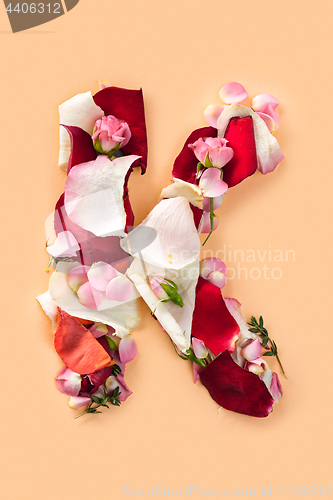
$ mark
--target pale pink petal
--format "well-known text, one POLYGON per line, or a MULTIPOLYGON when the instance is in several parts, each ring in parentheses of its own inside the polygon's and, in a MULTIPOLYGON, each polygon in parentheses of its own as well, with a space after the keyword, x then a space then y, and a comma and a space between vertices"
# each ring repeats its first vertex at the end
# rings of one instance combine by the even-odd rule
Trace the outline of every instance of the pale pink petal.
POLYGON ((268 367, 267 363, 266 362, 263 358, 259 357, 251 361, 247 361, 244 368, 249 371, 256 374, 257 375, 261 375, 268 367))
POLYGON ((110 333, 109 332, 108 326, 102 323, 94 323, 94 324, 90 329, 89 327, 90 332, 94 335, 95 338, 99 338, 110 333))
POLYGON ((263 119, 263 120, 266 124, 268 128, 268 129, 271 133, 275 131, 276 127, 276 123, 273 118, 269 115, 265 113, 259 112, 256 113, 263 119))
POLYGON ((111 280, 107 286, 106 291, 106 296, 108 300, 114 300, 119 302, 123 302, 127 301, 131 297, 132 291, 132 286, 129 280, 124 276, 118 276, 111 280))
POLYGON ((245 89, 241 84, 235 82, 231 82, 222 87, 222 88, 219 93, 220 96, 223 101, 228 104, 237 103, 238 103, 244 100, 247 96, 248 95, 245 89))
POLYGON ((261 357, 262 347, 259 338, 253 341, 241 350, 241 353, 244 358, 248 361, 252 361, 257 358, 261 357))
POLYGON ((84 406, 85 406, 91 402, 91 398, 87 397, 75 396, 69 398, 68 405, 71 409, 78 409, 84 406))
POLYGON ((241 310, 241 304, 237 299, 231 298, 225 298, 224 300, 228 310, 233 317, 236 321, 240 328, 246 328, 247 326, 247 322, 245 317, 241 310))
MULTIPOLYGON (((222 196, 214 197, 213 200, 213 210, 217 209, 218 208, 222 205, 224 197, 224 195, 220 195, 222 196)), ((210 208, 211 198, 209 197, 204 197, 203 200, 203 210, 206 212, 210 212, 210 208)))
POLYGON ((252 104, 251 106, 254 111, 263 111, 263 109, 267 106, 271 106, 272 109, 275 110, 279 103, 272 95, 265 93, 264 94, 260 94, 253 98, 252 100, 252 104))
POLYGON ((200 340, 194 337, 192 337, 192 345, 195 356, 200 359, 204 358, 207 356, 208 352, 207 348, 202 340, 200 340))
POLYGON ((226 275, 219 271, 212 271, 207 278, 208 280, 209 281, 216 286, 221 289, 226 285, 226 275))
POLYGON ((56 377, 55 383, 59 391, 69 396, 76 396, 79 394, 81 387, 81 383, 82 379, 80 375, 76 373, 71 370, 65 365, 59 372, 56 377))
POLYGON ((69 217, 74 223, 98 236, 125 236, 124 229, 126 222, 126 215, 123 198, 125 177, 133 162, 140 157, 134 155, 124 156, 115 159, 111 161, 106 155, 99 155, 96 160, 80 164, 73 167, 70 171, 65 184, 65 208, 69 217))
POLYGON ((87 282, 80 286, 80 287, 77 291, 77 296, 80 303, 85 306, 92 309, 98 309, 101 305, 103 300, 103 296, 101 292, 92 288, 91 283, 87 282))
POLYGON ((215 105, 210 105, 205 109, 204 114, 206 120, 209 125, 215 128, 217 128, 217 121, 223 110, 223 108, 215 105))
POLYGON ((87 274, 90 268, 89 266, 77 266, 72 269, 69 274, 68 279, 68 283, 71 288, 76 292, 78 292, 77 291, 81 285, 88 281, 88 276, 87 274))
POLYGON ((48 253, 55 258, 60 257, 71 257, 76 256, 76 252, 80 250, 80 248, 76 239, 72 233, 68 231, 62 231, 64 232, 59 232, 54 244, 46 248, 48 253))
POLYGON ((284 156, 276 139, 269 131, 265 123, 257 113, 253 112, 251 114, 253 120, 257 154, 258 160, 258 169, 261 173, 266 174, 274 170, 284 157, 284 156))
POLYGON ((105 291, 109 282, 117 276, 116 270, 110 265, 101 261, 93 264, 88 272, 88 278, 91 285, 94 289, 101 291, 105 291))
POLYGON ((217 168, 208 168, 202 175, 200 179, 199 185, 203 192, 205 197, 211 197, 213 198, 224 194, 228 190, 228 186, 221 178, 221 171, 217 168))
POLYGON ((199 374, 203 368, 198 364, 194 362, 192 363, 194 379, 194 383, 198 383, 197 382, 200 378, 199 374))
POLYGON ((200 261, 200 276, 207 280, 208 276, 208 275, 214 271, 219 271, 226 276, 227 272, 227 268, 224 262, 220 259, 216 257, 212 257, 210 258, 206 258, 200 261))
MULTIPOLYGON (((203 215, 201 220, 200 223, 198 231, 200 233, 208 233, 212 230, 211 229, 210 212, 203 212, 203 215)), ((216 216, 213 219, 213 232, 218 226, 219 222, 219 218, 220 217, 216 216)))
POLYGON ((271 384, 270 389, 271 394, 276 404, 277 403, 280 401, 280 400, 283 394, 283 392, 282 387, 277 374, 274 371, 272 375, 272 380, 271 384))
POLYGON ((121 362, 126 364, 131 361, 136 357, 138 350, 137 345, 133 336, 131 335, 125 335, 121 340, 118 347, 119 353, 120 358, 121 362))
POLYGON ((118 375, 117 378, 113 376, 110 376, 105 382, 105 387, 108 394, 111 395, 114 390, 118 387, 121 393, 119 397, 120 401, 122 402, 126 400, 132 393, 132 391, 130 390, 125 382, 124 378, 122 375, 118 375))

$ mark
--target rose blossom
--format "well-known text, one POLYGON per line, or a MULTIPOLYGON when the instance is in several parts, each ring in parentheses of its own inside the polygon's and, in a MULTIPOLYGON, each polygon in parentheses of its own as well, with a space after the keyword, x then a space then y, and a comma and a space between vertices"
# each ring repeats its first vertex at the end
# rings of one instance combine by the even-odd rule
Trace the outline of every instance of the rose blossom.
POLYGON ((94 146, 97 151, 106 153, 113 149, 118 143, 120 148, 126 145, 129 141, 131 137, 131 132, 128 124, 124 121, 118 119, 112 115, 109 115, 97 120, 95 126, 92 138, 94 146))
POLYGON ((218 168, 222 168, 227 163, 231 160, 234 154, 232 148, 228 147, 227 144, 228 141, 223 138, 206 137, 208 138, 200 138, 195 142, 193 144, 189 144, 188 147, 193 150, 197 158, 205 167, 209 167, 213 166, 218 168))

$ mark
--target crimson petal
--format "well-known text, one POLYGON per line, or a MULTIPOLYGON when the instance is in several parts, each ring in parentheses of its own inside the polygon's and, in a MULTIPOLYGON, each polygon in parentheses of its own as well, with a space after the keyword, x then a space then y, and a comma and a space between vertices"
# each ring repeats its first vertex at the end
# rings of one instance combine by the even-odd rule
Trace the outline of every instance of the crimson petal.
POLYGON ((106 351, 90 332, 73 317, 59 309, 58 312, 58 321, 59 325, 55 333, 54 344, 56 350, 58 354, 67 366, 73 371, 80 374, 92 373, 109 365, 112 360, 106 351))
POLYGON ((257 157, 252 117, 248 116, 243 118, 237 117, 233 117, 228 124, 224 138, 229 141, 227 146, 232 148, 234 152, 234 156, 223 168, 223 181, 227 183, 229 188, 234 186, 255 172, 257 168, 257 157))
POLYGON ((190 183, 195 183, 195 176, 196 176, 198 160, 192 150, 188 146, 188 144, 192 144, 197 140, 202 137, 217 137, 217 129, 210 127, 204 127, 193 131, 188 138, 185 143, 182 150, 174 162, 172 174, 174 178, 177 178, 190 183))
POLYGON ((147 158, 147 139, 142 89, 138 90, 132 90, 115 87, 108 87, 95 94, 93 98, 96 104, 104 111, 105 115, 112 115, 119 119, 126 121, 131 129, 132 136, 128 144, 121 149, 127 155, 135 154, 141 156, 132 166, 141 166, 142 175, 146 172, 147 158))
POLYGON ((192 323, 192 329, 191 333, 193 337, 203 341, 208 348, 216 355, 228 349, 231 353, 235 348, 235 344, 240 330, 238 324, 229 312, 222 296, 220 288, 199 276, 196 292, 196 300, 192 323))
POLYGON ((71 151, 68 163, 67 174, 68 174, 71 168, 79 164, 95 160, 97 156, 96 150, 94 149, 91 137, 88 133, 79 127, 75 126, 70 126, 62 125, 67 131, 70 137, 71 145, 71 151))
POLYGON ((256 417, 266 417, 272 410, 273 400, 266 387, 263 381, 256 375, 243 369, 232 360, 230 353, 226 350, 216 358, 198 374, 202 383, 206 387, 214 401, 224 408, 239 413, 256 417))

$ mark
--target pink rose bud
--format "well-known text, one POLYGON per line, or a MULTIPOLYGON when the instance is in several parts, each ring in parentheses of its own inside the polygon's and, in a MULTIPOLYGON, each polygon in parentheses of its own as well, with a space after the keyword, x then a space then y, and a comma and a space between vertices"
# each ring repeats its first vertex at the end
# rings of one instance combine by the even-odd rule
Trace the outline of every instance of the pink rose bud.
POLYGON ((208 138, 199 138, 195 143, 188 145, 193 151, 198 160, 206 167, 212 167, 221 168, 229 162, 232 158, 234 154, 233 149, 227 146, 228 141, 223 138, 206 137, 208 138))
POLYGON ((118 119, 112 115, 104 116, 96 122, 92 138, 95 149, 101 153, 108 153, 112 151, 125 146, 129 141, 131 137, 131 132, 128 124, 124 121, 118 119))
POLYGON ((159 300, 165 299, 169 299, 169 297, 162 287, 161 287, 160 283, 169 284, 169 283, 158 276, 155 276, 149 283, 150 286, 152 290, 159 300))

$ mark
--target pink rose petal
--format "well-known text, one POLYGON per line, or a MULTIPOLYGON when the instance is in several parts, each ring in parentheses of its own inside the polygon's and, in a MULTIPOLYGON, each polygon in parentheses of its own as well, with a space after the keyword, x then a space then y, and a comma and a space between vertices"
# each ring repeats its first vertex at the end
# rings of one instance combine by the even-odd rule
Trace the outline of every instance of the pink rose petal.
MULTIPOLYGON (((203 212, 202 218, 199 227, 198 232, 201 233, 208 233, 212 230, 211 229, 210 212, 203 212)), ((213 220, 213 231, 218 227, 219 221, 219 217, 215 216, 213 220)))
POLYGON ((131 361, 136 357, 138 350, 137 345, 133 336, 131 335, 125 335, 121 340, 118 348, 120 359, 122 362, 126 364, 131 361))
POLYGON ((81 383, 82 379, 80 374, 76 373, 71 370, 65 365, 59 372, 56 377, 55 383, 59 391, 69 396, 78 396, 81 388, 81 383))
POLYGON ((207 356, 208 352, 207 348, 202 340, 200 340, 194 337, 192 337, 192 345, 195 356, 200 359, 204 358, 207 356))
POLYGON ((124 276, 118 276, 111 280, 108 285, 106 289, 106 296, 108 300, 115 300, 120 302, 124 302, 130 299, 132 291, 132 286, 129 280, 124 276))
POLYGON ((246 346, 241 350, 241 355, 248 361, 252 361, 261 356, 262 348, 259 338, 258 338, 246 346))
MULTIPOLYGON (((224 195, 222 195, 213 198, 213 210, 217 209, 218 208, 222 205, 224 197, 224 195)), ((211 198, 207 197, 204 197, 203 200, 203 210, 206 212, 210 212, 210 204, 211 198)))
POLYGON ((105 291, 110 281, 117 276, 116 270, 110 265, 101 261, 93 264, 88 272, 88 278, 91 285, 94 289, 101 291, 105 291))
POLYGON ((99 291, 93 288, 89 282, 87 282, 80 286, 77 292, 77 295, 80 303, 85 306, 92 309, 97 309, 101 306, 103 298, 102 292, 99 291))
POLYGON ((283 394, 283 392, 282 387, 277 374, 274 372, 273 371, 272 378, 272 383, 271 381, 270 391, 275 402, 278 403, 280 400, 283 394))
POLYGON ((235 82, 231 82, 222 87, 222 88, 219 93, 220 96, 223 101, 228 104, 237 103, 238 103, 244 100, 247 96, 248 95, 245 89, 241 84, 235 82))
POLYGON ((228 186, 221 178, 221 171, 217 168, 208 168, 202 175, 200 179, 199 186, 203 191, 205 197, 211 197, 213 198, 224 194, 228 190, 228 186))
POLYGON ((81 285, 88 281, 88 276, 87 274, 89 270, 89 266, 77 266, 70 271, 68 279, 68 283, 71 288, 76 292, 78 292, 77 291, 81 285))
POLYGON ((210 105, 205 109, 204 114, 206 120, 209 125, 215 128, 217 128, 217 121, 223 110, 223 108, 215 105, 210 105))
POLYGON ((91 402, 91 398, 87 397, 75 396, 69 398, 68 404, 71 409, 78 409, 84 406, 85 406, 91 402))

